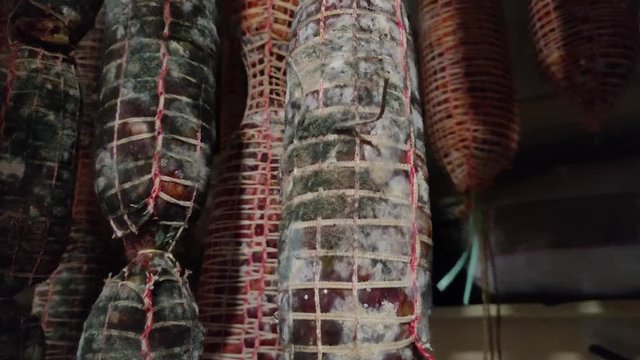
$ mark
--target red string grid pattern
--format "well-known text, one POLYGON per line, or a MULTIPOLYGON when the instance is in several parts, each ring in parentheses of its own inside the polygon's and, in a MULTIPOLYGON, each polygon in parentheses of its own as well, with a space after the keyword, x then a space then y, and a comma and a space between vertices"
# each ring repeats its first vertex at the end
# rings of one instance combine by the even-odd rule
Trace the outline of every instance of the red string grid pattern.
POLYGON ((365 358, 382 360, 432 358, 428 326, 429 304, 429 262, 432 242, 423 127, 413 44, 402 0, 371 1, 303 0, 296 16, 288 63, 288 90, 285 120, 285 151, 282 163, 283 218, 279 270, 280 282, 279 321, 285 359, 365 358))
POLYGON ((99 111, 97 120, 96 187, 102 207, 112 226, 116 237, 127 237, 125 242, 134 257, 137 250, 153 248, 170 250, 205 200, 204 191, 208 183, 208 164, 214 139, 214 75, 217 35, 213 22, 216 17, 215 2, 200 0, 186 3, 170 0, 155 2, 123 2, 106 0, 105 48, 99 111))
POLYGON ((172 256, 167 252, 150 250, 139 252, 136 258, 114 278, 108 280, 102 292, 94 305, 85 325, 78 352, 78 359, 172 359, 199 360, 202 353, 202 341, 203 330, 198 321, 198 311, 185 274, 172 256))
POLYGON ((277 309, 277 257, 281 211, 280 192, 278 179, 280 158, 282 153, 284 108, 286 87, 286 54, 294 12, 298 4, 297 0, 250 0, 243 3, 241 28, 244 60, 248 76, 248 98, 244 118, 222 154, 216 167, 219 172, 215 187, 208 231, 205 243, 205 252, 198 297, 202 322, 207 330, 204 359, 277 359, 279 347, 276 323, 273 319, 277 309))
POLYGON ((597 130, 601 127, 632 78, 637 64, 640 45, 638 14, 638 2, 631 0, 529 0, 529 13, 531 29, 540 67, 559 90, 573 98, 584 113, 588 126, 597 130))
POLYGON ((92 142, 93 144, 95 114, 97 109, 97 83, 100 67, 100 57, 103 27, 99 16, 96 26, 80 42, 72 55, 77 65, 80 86, 82 91, 83 103, 78 142, 78 162, 71 229, 68 245, 58 267, 45 283, 39 284, 36 288, 33 313, 40 316, 47 342, 46 358, 51 360, 76 359, 78 342, 81 336, 83 324, 102 287, 104 278, 107 274, 106 247, 108 243, 108 228, 104 227, 102 216, 94 190, 92 142))
POLYGON ((422 84, 422 90, 428 135, 436 156, 460 192, 483 190, 489 186, 497 174, 510 164, 517 148, 519 129, 515 106, 515 93, 512 79, 506 35, 506 25, 499 0, 478 1, 468 0, 427 0, 420 2, 421 30, 420 45, 422 84))
POLYGON ((75 147, 80 99, 79 88, 74 67, 66 56, 13 42, 8 53, 0 55, 0 124, 2 128, 0 143, 0 232, 4 244, 0 251, 3 266, 0 270, 0 296, 11 296, 26 287, 43 281, 55 270, 67 244, 74 184, 75 147))

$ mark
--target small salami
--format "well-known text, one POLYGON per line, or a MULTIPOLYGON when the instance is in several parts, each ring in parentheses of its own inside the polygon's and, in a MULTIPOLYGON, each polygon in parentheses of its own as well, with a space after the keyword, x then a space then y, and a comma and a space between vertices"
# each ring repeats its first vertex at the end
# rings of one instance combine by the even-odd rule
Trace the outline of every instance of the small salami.
POLYGON ((106 0, 105 48, 96 139, 95 187, 103 210, 110 222, 116 237, 130 235, 127 245, 135 250, 152 248, 169 250, 206 199, 205 192, 208 181, 208 168, 214 136, 214 73, 217 37, 214 21, 216 15, 215 2, 208 0, 188 0, 136 1, 106 0))
POLYGON ((0 297, 13 295, 25 287, 45 280, 56 267, 68 241, 74 186, 75 172, 74 165, 80 95, 75 69, 67 57, 41 49, 13 43, 8 54, 0 55, 0 236, 2 240, 0 248, 0 297))
POLYGON ((79 41, 92 27, 96 15, 103 0, 23 0, 19 1, 9 0, 9 2, 14 1, 16 5, 11 14, 11 38, 29 44, 45 47, 52 46, 69 49, 79 41))
POLYGON ((203 328, 198 321, 198 311, 186 277, 181 275, 180 267, 169 253, 158 251, 144 251, 138 253, 138 257, 114 278, 108 280, 102 293, 94 305, 85 325, 78 352, 78 359, 88 360, 92 359, 113 360, 131 359, 160 360, 199 360, 202 353, 203 328))
POLYGON ((279 323, 286 359, 373 359, 386 360, 431 358, 429 329, 431 230, 423 125, 413 44, 402 0, 303 0, 297 13, 288 59, 288 89, 285 122, 285 151, 282 162, 283 217, 279 269, 280 284, 279 323))

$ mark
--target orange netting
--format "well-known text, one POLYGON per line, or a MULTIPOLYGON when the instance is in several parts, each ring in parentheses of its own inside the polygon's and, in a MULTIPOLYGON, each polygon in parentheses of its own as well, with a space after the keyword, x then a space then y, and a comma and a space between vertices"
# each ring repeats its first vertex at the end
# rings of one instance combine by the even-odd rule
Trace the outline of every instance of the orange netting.
POLYGON ((638 57, 640 38, 638 30, 638 3, 633 0, 529 0, 531 28, 540 66, 558 88, 573 97, 588 117, 590 126, 597 127, 603 116, 612 109, 615 102, 622 94, 626 85, 633 76, 638 57))
POLYGON ((422 87, 426 115, 425 120, 431 144, 437 156, 460 191, 471 191, 480 190, 490 185, 496 174, 510 163, 517 147, 518 139, 518 123, 515 108, 514 90, 511 74, 504 18, 499 0, 478 1, 468 0, 426 0, 421 2, 420 9, 422 27, 420 45, 422 68, 422 87))
POLYGON ((274 359, 278 356, 279 344, 274 316, 277 310, 277 278, 276 274, 281 204, 278 178, 283 136, 283 123, 286 86, 285 63, 291 23, 298 0, 252 0, 243 2, 242 19, 243 54, 249 81, 248 99, 244 118, 238 129, 230 139, 216 166, 218 174, 211 211, 198 297, 202 322, 207 330, 203 359, 274 359))

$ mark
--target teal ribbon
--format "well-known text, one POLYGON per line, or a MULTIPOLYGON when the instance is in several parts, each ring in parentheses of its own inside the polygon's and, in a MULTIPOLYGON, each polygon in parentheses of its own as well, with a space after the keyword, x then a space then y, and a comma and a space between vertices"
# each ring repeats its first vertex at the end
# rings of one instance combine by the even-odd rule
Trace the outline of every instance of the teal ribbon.
POLYGON ((463 304, 469 305, 474 274, 477 267, 479 256, 479 232, 475 230, 481 222, 481 210, 479 210, 478 202, 473 199, 472 204, 473 210, 468 219, 467 230, 468 238, 470 242, 470 247, 461 256, 453 267, 436 285, 441 292, 446 290, 460 273, 465 266, 467 270, 466 279, 463 297, 463 304))

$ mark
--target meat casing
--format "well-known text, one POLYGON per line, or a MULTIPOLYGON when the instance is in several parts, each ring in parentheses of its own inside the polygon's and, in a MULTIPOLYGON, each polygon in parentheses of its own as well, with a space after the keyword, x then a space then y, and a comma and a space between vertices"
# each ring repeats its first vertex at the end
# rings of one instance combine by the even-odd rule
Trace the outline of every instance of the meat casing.
POLYGON ((293 15, 298 4, 298 0, 248 0, 243 2, 242 19, 243 54, 249 81, 249 93, 245 115, 240 125, 220 158, 219 177, 213 194, 209 227, 205 241, 205 252, 198 298, 201 311, 201 320, 207 329, 204 359, 245 359, 276 360, 279 348, 277 327, 273 320, 277 307, 277 247, 281 210, 280 191, 278 179, 284 131, 284 110, 286 86, 286 57, 293 15))
POLYGON ((117 238, 132 233, 140 234, 136 239, 147 244, 132 244, 133 247, 169 250, 206 198, 204 193, 208 182, 208 163, 214 136, 214 75, 217 35, 214 25, 216 15, 215 2, 207 0, 157 0, 137 1, 106 0, 105 47, 96 140, 96 189, 103 210, 108 217, 117 238))
POLYGON ((0 244, 0 297, 10 297, 24 288, 45 280, 57 266, 67 244, 74 190, 76 137, 80 104, 80 93, 75 69, 68 57, 14 42, 7 53, 0 55, 0 244))
POLYGON ((76 359, 77 347, 82 331, 82 325, 101 290, 108 271, 108 254, 106 250, 109 238, 94 190, 92 145, 95 132, 94 124, 97 107, 97 83, 101 66, 100 57, 102 40, 103 24, 96 24, 95 28, 88 33, 79 43, 72 56, 76 61, 83 103, 78 140, 78 164, 69 243, 59 265, 46 282, 39 284, 36 288, 33 313, 40 316, 47 342, 46 355, 47 360, 76 359))
POLYGON ((289 52, 287 101, 285 120, 285 152, 282 163, 282 187, 284 205, 279 270, 281 293, 278 316, 286 359, 416 359, 429 355, 429 261, 431 245, 431 228, 423 127, 413 45, 402 0, 307 0, 301 2, 295 21, 289 52))

